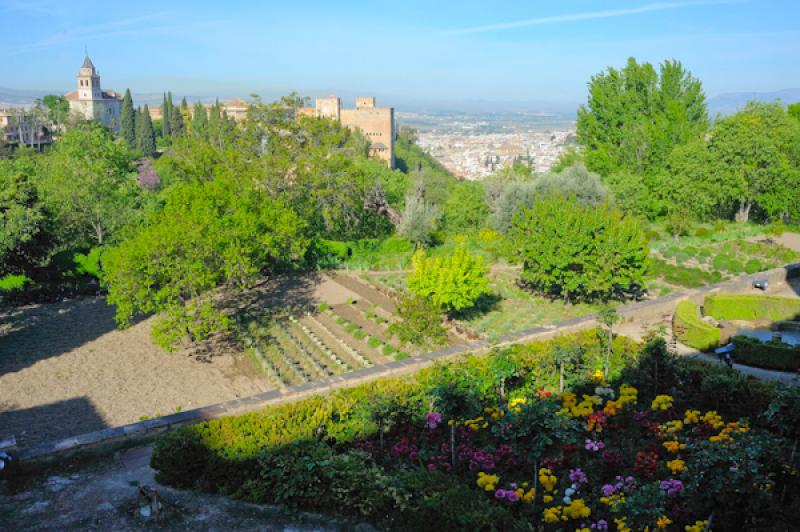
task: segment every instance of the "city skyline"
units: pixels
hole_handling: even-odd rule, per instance
[[[368,91],[391,103],[410,96],[431,102],[443,100],[583,102],[588,78],[610,66],[622,67],[629,56],[655,63],[671,58],[678,59],[701,80],[708,95],[741,91],[772,91],[800,86],[800,73],[792,66],[800,47],[800,32],[792,26],[800,7],[785,1],[714,0],[666,2],[628,1],[605,3],[574,1],[552,5],[530,5],[508,1],[491,7],[479,2],[439,5],[424,10],[422,2],[408,2],[382,13],[365,1],[338,7],[319,2],[287,5],[283,3],[177,4],[168,10],[148,1],[137,3],[136,10],[90,2],[72,5],[46,1],[23,2],[14,0],[0,4],[0,17],[7,21],[8,31],[0,51],[6,73],[0,86],[13,89],[58,90],[72,86],[78,59],[86,46],[110,88],[144,93],[168,90],[179,93],[220,96],[258,92],[269,98],[293,90],[316,96],[333,90],[343,95]]]

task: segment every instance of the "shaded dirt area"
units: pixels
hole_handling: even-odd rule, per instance
[[[222,531],[231,530],[254,531],[292,530],[296,531],[375,530],[365,525],[344,524],[317,515],[291,513],[272,507],[254,505],[220,496],[177,490],[158,484],[154,478],[154,471],[149,467],[150,447],[137,447],[93,462],[67,463],[4,487],[0,484],[0,529],[17,531],[64,530],[209,530]],[[139,486],[157,489],[162,506],[158,516],[144,517],[140,509],[148,500],[139,498]]]
[[[152,345],[150,338],[151,319],[144,320],[124,331],[116,330],[113,320],[113,309],[101,298],[88,298],[46,305],[38,305],[0,311],[0,436],[15,435],[21,448],[52,440],[137,421],[144,416],[152,417],[203,406],[268,390],[269,386],[246,356],[223,346],[214,346],[214,356],[201,363],[185,351],[167,353]]]

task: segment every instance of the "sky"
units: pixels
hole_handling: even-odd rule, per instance
[[[314,96],[330,93],[373,94],[391,103],[405,101],[584,102],[588,79],[609,67],[622,67],[629,56],[656,64],[666,59],[678,59],[703,82],[707,95],[743,91],[768,91],[800,87],[800,3],[795,0],[755,0],[597,1],[575,0],[481,1],[405,0],[397,2],[333,1],[128,1],[0,0],[0,65],[0,88],[71,91],[86,48],[102,76],[103,87],[143,94],[171,90],[176,94],[234,96],[258,93],[268,97],[293,90]]]

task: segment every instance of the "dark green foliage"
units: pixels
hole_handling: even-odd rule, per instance
[[[404,342],[408,342],[417,345],[425,345],[429,344],[438,345],[446,343],[447,339],[446,330],[443,325],[440,310],[428,298],[417,296],[405,296],[398,305],[398,311],[401,321],[391,325],[389,330]]]
[[[47,211],[41,201],[32,178],[38,170],[34,160],[28,157],[18,157],[11,160],[0,160],[0,276],[10,273],[31,272],[34,265],[46,256],[51,244],[48,237],[48,220]]]
[[[795,372],[800,370],[800,347],[792,347],[786,344],[781,344],[771,341],[765,342],[755,339],[742,336],[737,336],[732,339],[735,346],[733,353],[734,359],[737,363],[774,370]]]
[[[173,137],[182,136],[185,132],[184,115],[183,106],[176,108],[174,106],[170,106],[171,110],[169,119],[170,123],[169,127],[170,133]]]
[[[796,298],[750,294],[716,294],[707,296],[704,301],[704,312],[715,319],[738,320],[746,320],[750,321],[759,320],[782,321],[800,319],[800,299]]]
[[[136,123],[136,134],[135,145],[137,150],[147,157],[152,156],[155,152],[156,147],[155,138],[152,121],[150,117],[148,105],[145,105],[143,109],[138,112]]]
[[[751,274],[756,273],[764,269],[762,263],[757,259],[751,259],[746,262],[744,269],[747,274]]]
[[[166,92],[163,97],[163,101],[161,109],[162,111],[162,126],[161,133],[163,137],[167,138],[171,137],[171,94],[169,100],[168,98]]]
[[[128,147],[132,149],[136,148],[136,133],[137,133],[135,117],[135,112],[131,95],[130,90],[126,89],[121,108],[120,115],[120,124],[119,135],[124,140]]]
[[[605,299],[624,296],[627,292],[642,286],[647,263],[648,249],[643,229],[635,219],[624,217],[620,211],[605,204],[596,206],[581,204],[574,199],[556,196],[541,199],[530,209],[524,210],[514,218],[510,236],[511,246],[517,259],[523,263],[522,280],[538,291],[548,295],[562,297],[565,301]]]
[[[475,232],[483,226],[489,213],[484,197],[484,191],[482,183],[478,181],[460,181],[454,185],[443,207],[443,214],[444,226],[448,231],[457,232]]]
[[[683,343],[691,347],[704,351],[718,346],[720,341],[720,330],[716,327],[701,320],[699,314],[699,310],[696,304],[689,300],[683,300],[678,303],[673,318],[673,334]]]
[[[208,139],[208,116],[205,107],[200,102],[196,102],[193,109],[191,127],[192,136],[198,139]]]

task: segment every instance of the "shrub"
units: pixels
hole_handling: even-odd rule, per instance
[[[348,323],[344,328],[345,332],[352,334],[356,332],[359,328],[358,324],[352,323]]]
[[[395,360],[401,361],[406,359],[409,358],[410,355],[408,353],[401,351],[395,355]]]
[[[102,257],[106,250],[106,248],[100,247],[95,247],[90,250],[88,254],[76,253],[73,257],[73,261],[75,265],[75,273],[92,277],[96,279],[101,279],[102,272],[101,265]]]
[[[782,371],[795,371],[800,370],[800,348],[789,346],[785,344],[779,345],[773,342],[762,342],[757,339],[741,336],[733,337],[735,348],[733,355],[736,362],[752,366]]]
[[[800,298],[793,298],[753,294],[717,294],[706,296],[704,302],[704,312],[718,320],[724,319],[731,320],[762,320],[779,321],[794,320],[800,318]]]
[[[429,298],[433,304],[447,311],[457,311],[473,307],[479,297],[489,292],[488,266],[484,265],[482,257],[470,255],[463,244],[457,246],[450,257],[427,257],[423,248],[418,249],[412,258],[412,267],[406,279],[409,290],[419,296]]]
[[[708,228],[701,226],[696,228],[695,232],[695,236],[699,238],[703,238],[707,237],[711,234],[711,230]]]
[[[353,335],[356,339],[360,340],[364,339],[367,335],[366,334],[363,330],[359,329],[354,332],[353,331]]]
[[[388,344],[384,344],[382,350],[384,355],[388,357],[392,355],[397,352],[397,349],[391,345]]]
[[[758,259],[750,259],[745,265],[744,269],[747,274],[752,274],[761,271],[763,267],[761,263]]]
[[[645,234],[646,239],[649,241],[655,241],[660,239],[661,237],[661,233],[652,229],[648,229]]]
[[[675,254],[675,259],[677,264],[682,264],[691,258],[691,256],[688,252],[684,251],[679,251],[679,252]]]
[[[376,349],[382,345],[383,343],[379,338],[375,337],[370,337],[367,342],[370,347]]]
[[[390,326],[389,331],[398,336],[402,342],[409,342],[416,345],[425,345],[429,343],[438,344],[444,344],[447,340],[446,330],[442,323],[442,318],[437,307],[429,299],[418,296],[405,296],[398,305],[398,313],[402,319]]]
[[[320,303],[318,307],[318,311],[321,313],[326,311],[331,307],[326,303]]]
[[[721,270],[730,271],[729,264],[731,260],[730,256],[723,254],[718,254],[714,259],[712,263],[713,267],[717,270]]]
[[[678,303],[676,310],[673,316],[673,334],[683,343],[691,347],[704,351],[715,347],[719,344],[721,335],[719,329],[709,324],[702,321],[699,317],[699,313],[697,305],[691,301],[687,300],[683,300]]]
[[[25,285],[32,281],[24,275],[10,274],[0,278],[0,291],[9,292],[16,291],[24,289]]]
[[[338,317],[335,320],[338,325],[344,325],[346,324],[346,320],[344,318]]]
[[[727,269],[730,273],[735,274],[739,274],[745,271],[744,267],[740,261],[733,259],[731,259],[728,263]]]

